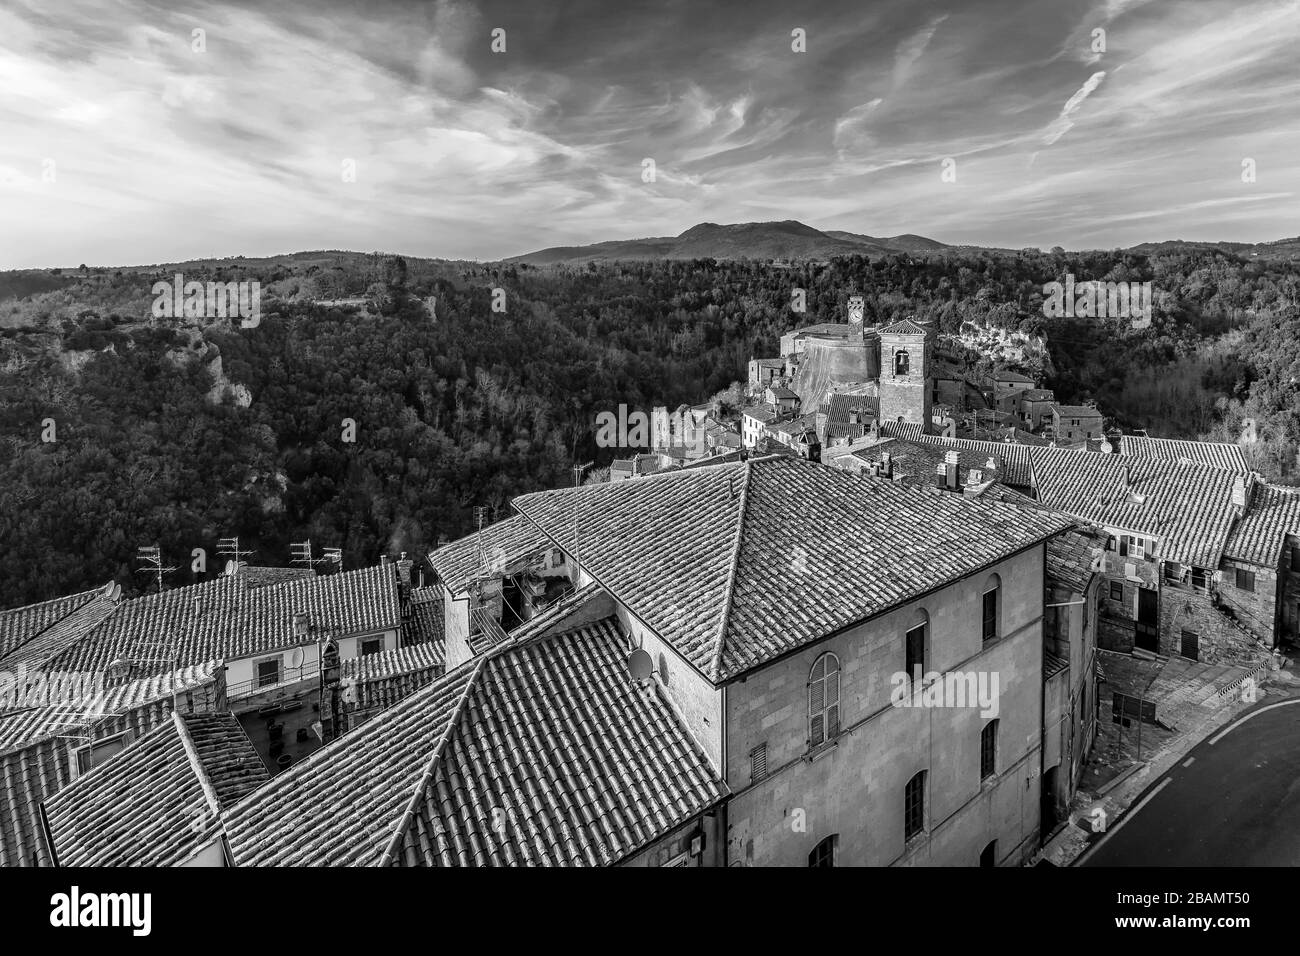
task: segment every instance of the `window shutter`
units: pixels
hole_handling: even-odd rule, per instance
[[[830,707],[827,712],[827,735],[828,739],[835,736],[839,733],[838,703]]]
[[[1127,556],[1129,552],[1129,544],[1127,535],[1121,535],[1119,539],[1119,552],[1120,556]]]
[[[825,682],[819,679],[814,681],[811,686],[810,693],[810,710],[815,713],[821,713],[825,708]]]
[[[813,716],[811,724],[811,746],[818,746],[824,741],[823,724],[823,714],[818,713]]]
[[[767,775],[767,749],[765,741],[751,752],[751,780],[757,780]]]
[[[1152,560],[1154,553],[1154,540],[1149,538],[1145,539],[1144,548],[1144,558],[1147,560]]]

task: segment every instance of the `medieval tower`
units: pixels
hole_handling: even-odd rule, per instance
[[[930,365],[931,359],[931,336],[929,328],[908,318],[879,329],[880,355],[879,400],[879,416],[882,423],[906,422],[920,424],[925,432],[930,431],[931,411]]]

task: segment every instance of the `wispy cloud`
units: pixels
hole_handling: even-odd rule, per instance
[[[1292,119],[1300,78],[1292,66],[1300,23],[1295,0],[1211,0],[1185,5],[1109,0],[1080,13],[1066,0],[982,0],[919,16],[910,0],[834,0],[794,14],[782,0],[749,0],[739,9],[713,15],[684,0],[610,7],[592,0],[531,6],[499,0],[376,0],[361,10],[342,0],[285,0],[278,4],[77,0],[53,15],[40,0],[15,0],[0,14],[0,266],[144,262],[218,254],[259,255],[304,248],[394,249],[420,255],[493,258],[547,245],[679,232],[700,220],[791,219],[878,235],[917,232],[949,241],[1007,245],[1121,244],[1165,237],[1267,239],[1295,233],[1300,133]],[[807,30],[807,53],[790,49],[795,26]],[[1241,161],[1256,160],[1258,182],[1242,183]],[[1105,52],[1091,51],[1091,30],[1107,29]],[[491,30],[506,30],[506,52],[492,52]],[[944,159],[955,161],[956,181],[940,178]],[[194,51],[193,30],[206,30],[206,51]],[[642,178],[646,157],[655,159],[655,181]],[[344,160],[356,166],[355,182],[343,181]]]

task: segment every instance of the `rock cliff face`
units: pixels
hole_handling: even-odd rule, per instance
[[[805,412],[814,412],[822,401],[829,386],[872,381],[879,378],[878,340],[868,335],[863,346],[840,341],[809,340],[801,357],[801,362],[791,387],[800,399],[800,409]]]

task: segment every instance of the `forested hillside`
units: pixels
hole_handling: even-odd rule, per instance
[[[953,335],[970,323],[1043,334],[1050,350],[1047,383],[1063,402],[1092,398],[1123,427],[1148,427],[1155,436],[1236,439],[1245,415],[1258,419],[1261,442],[1248,452],[1269,477],[1288,481],[1296,471],[1300,361],[1300,272],[1286,260],[1243,257],[1197,248],[1147,256],[1134,253],[983,253],[844,258],[786,268],[758,261],[625,262],[578,267],[436,262],[334,251],[138,268],[0,274],[0,608],[118,580],[139,589],[146,579],[133,571],[136,546],[157,542],[177,570],[170,583],[189,583],[192,549],[207,549],[209,575],[219,570],[215,539],[234,535],[264,563],[287,564],[291,540],[343,548],[346,566],[374,562],[382,550],[419,552],[470,530],[476,504],[499,512],[515,494],[568,483],[574,462],[607,464],[613,453],[594,444],[597,411],[701,401],[743,376],[750,355],[776,355],[780,333],[811,322],[843,320],[842,299],[852,286],[865,291],[872,323],[912,313]],[[1136,332],[1119,320],[1046,319],[1041,286],[1068,273],[1084,278],[1154,282],[1154,327]],[[263,319],[251,329],[229,321],[150,319],[151,284],[178,271],[188,280],[261,281]],[[806,314],[789,310],[793,287],[808,289]],[[505,312],[493,312],[494,289],[504,290]],[[354,296],[365,305],[320,305]],[[355,441],[345,441],[347,419],[355,421]],[[972,368],[989,359],[967,355]]]

